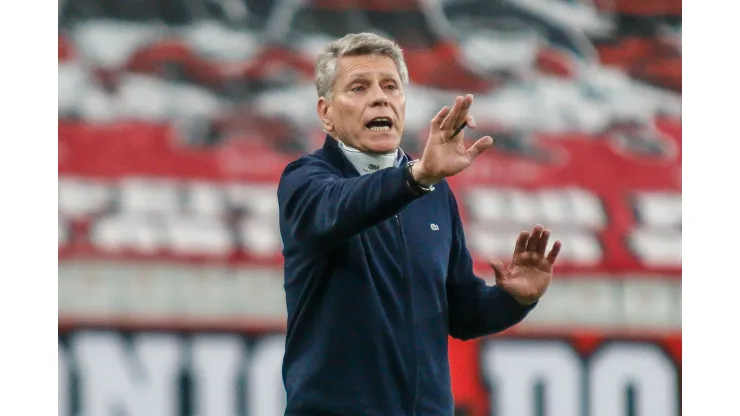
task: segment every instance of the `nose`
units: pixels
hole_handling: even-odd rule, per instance
[[[389,104],[388,98],[385,92],[379,84],[374,84],[371,90],[371,106],[385,106]]]

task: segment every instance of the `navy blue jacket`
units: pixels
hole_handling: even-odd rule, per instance
[[[293,416],[410,416],[453,415],[453,407],[448,356],[448,334],[458,339],[469,339],[501,331],[521,321],[533,307],[522,307],[507,293],[475,276],[455,198],[446,180],[436,184],[433,192],[418,197],[406,183],[403,166],[384,169],[362,177],[345,156],[334,139],[328,136],[323,148],[292,162],[284,170],[278,189],[280,231],[283,242],[285,287],[288,319],[283,378],[287,396],[286,415]]]

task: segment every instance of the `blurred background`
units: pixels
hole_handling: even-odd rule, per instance
[[[528,320],[506,333],[469,342],[449,341],[457,416],[671,416],[680,414],[681,354],[681,0],[59,0],[58,42],[59,192],[59,415],[123,415],[282,416],[285,398],[280,374],[284,340],[285,310],[275,184],[287,162],[322,145],[324,136],[315,114],[314,62],[318,52],[331,40],[350,32],[371,31],[394,38],[404,49],[411,76],[403,150],[417,156],[426,139],[429,119],[459,93],[474,93],[475,136],[493,135],[496,145],[465,172],[450,179],[459,200],[478,274],[492,282],[487,257],[510,258],[517,231],[543,222],[565,243],[555,281]]]

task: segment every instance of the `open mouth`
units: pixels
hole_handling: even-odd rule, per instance
[[[381,132],[385,131],[389,131],[393,125],[393,123],[391,119],[387,117],[376,117],[366,124],[366,128],[370,129],[372,131]]]

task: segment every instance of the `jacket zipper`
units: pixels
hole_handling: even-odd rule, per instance
[[[414,297],[413,294],[413,284],[408,267],[407,251],[406,247],[405,238],[401,221],[400,214],[395,216],[399,229],[401,242],[404,276],[407,283],[407,289],[408,293],[407,302],[407,317],[409,324],[409,331],[411,335],[412,349],[414,356],[414,362],[413,377],[412,381],[413,389],[411,393],[411,411],[410,416],[416,415],[416,404],[418,385],[418,354],[416,342],[415,328],[413,318]]]

